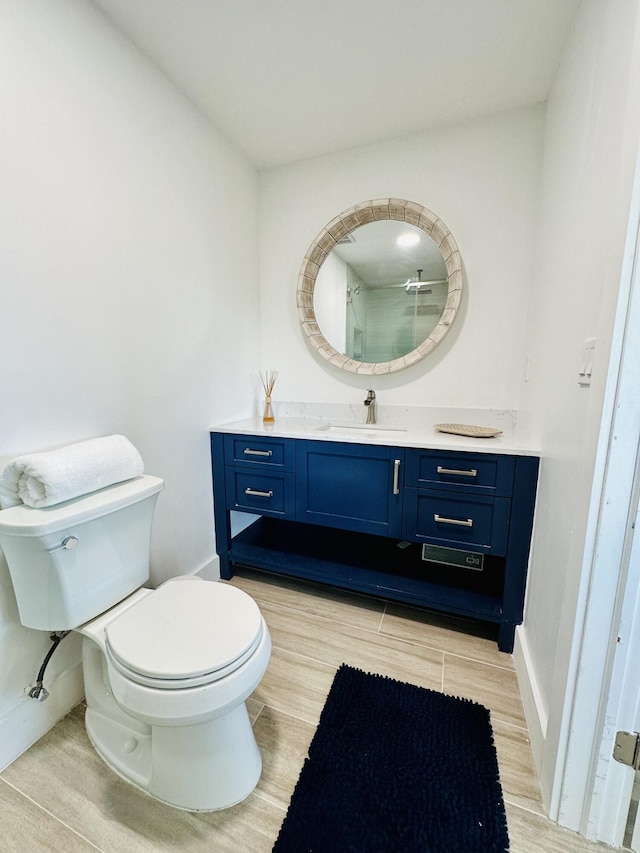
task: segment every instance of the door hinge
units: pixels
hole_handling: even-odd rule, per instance
[[[640,770],[640,734],[635,732],[618,731],[616,735],[613,752],[613,758],[619,762],[632,767],[636,770]]]

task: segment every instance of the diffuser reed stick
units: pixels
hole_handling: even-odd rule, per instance
[[[266,372],[264,375],[260,372],[261,379],[265,394],[265,403],[263,419],[263,423],[273,423],[275,420],[272,407],[272,393],[278,373],[278,371],[271,370]]]

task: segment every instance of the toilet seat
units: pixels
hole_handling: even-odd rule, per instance
[[[127,678],[139,684],[162,690],[173,690],[210,684],[235,671],[251,657],[262,640],[264,625],[258,606],[247,594],[232,586],[212,582],[182,583],[169,582],[138,601],[107,625],[105,629],[105,651],[110,663]]]

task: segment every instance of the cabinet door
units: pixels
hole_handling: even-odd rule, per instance
[[[404,449],[379,446],[313,441],[298,441],[297,446],[296,473],[296,520],[322,525],[400,538],[401,530]]]

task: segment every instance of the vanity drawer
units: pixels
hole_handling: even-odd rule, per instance
[[[418,489],[405,489],[404,496],[403,538],[410,540],[454,547],[471,548],[499,555],[506,555],[511,501],[507,498],[494,498],[479,494],[463,495],[447,492]]]
[[[235,510],[253,512],[266,515],[292,519],[295,514],[295,489],[294,474],[226,467],[226,496],[228,508]]]
[[[244,465],[289,471],[294,471],[294,442],[283,438],[246,435],[225,435],[224,442],[225,464],[230,465]]]
[[[514,457],[489,454],[458,453],[452,452],[411,449],[407,451],[405,485],[409,487],[424,487],[502,496],[510,496],[512,492],[515,466]]]

